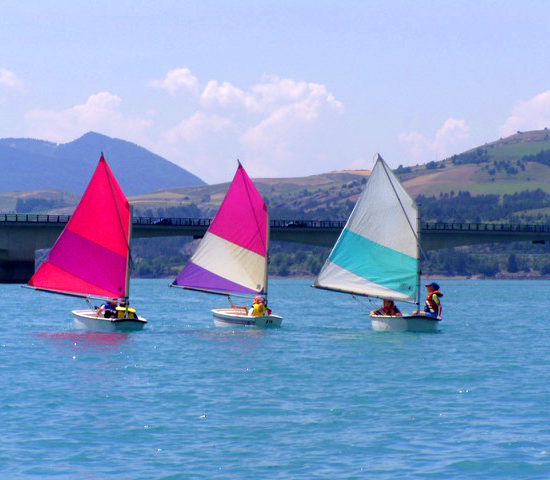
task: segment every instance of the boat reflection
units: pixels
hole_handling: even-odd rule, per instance
[[[111,349],[127,342],[130,336],[127,332],[63,332],[61,333],[38,333],[36,336],[58,346],[78,346],[87,349]]]

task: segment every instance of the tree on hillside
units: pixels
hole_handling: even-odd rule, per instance
[[[511,273],[515,273],[519,271],[519,269],[516,256],[514,253],[511,253],[508,258],[507,265],[507,271]]]

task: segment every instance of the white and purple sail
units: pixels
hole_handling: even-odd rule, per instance
[[[246,295],[267,294],[268,213],[266,204],[240,163],[233,180],[216,216],[194,254],[172,284],[172,286],[218,294],[242,294]]]

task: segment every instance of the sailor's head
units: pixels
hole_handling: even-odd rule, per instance
[[[440,287],[439,286],[436,282],[433,282],[425,285],[429,292],[430,291],[435,291],[439,290]]]
[[[258,295],[253,298],[253,304],[260,303],[265,303],[265,301],[263,297],[259,295]]]

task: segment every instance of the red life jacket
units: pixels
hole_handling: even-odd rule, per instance
[[[438,313],[439,308],[438,304],[436,304],[432,297],[435,293],[440,299],[443,295],[441,292],[437,291],[431,291],[433,292],[429,292],[426,298],[426,305],[431,313]]]

